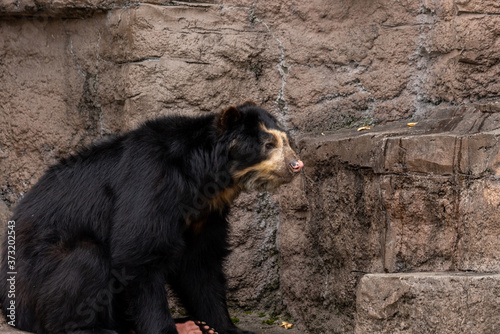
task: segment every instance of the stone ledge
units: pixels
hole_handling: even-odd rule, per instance
[[[455,3],[458,15],[468,14],[485,15],[496,15],[500,14],[500,5],[497,0],[484,0],[479,2],[475,1],[465,0],[459,0]]]
[[[371,168],[377,174],[403,174],[412,173],[436,175],[445,175],[462,174],[477,178],[487,176],[500,177],[500,101],[457,108],[445,108],[437,111],[428,118],[420,121],[413,127],[409,127],[406,122],[396,122],[385,125],[376,126],[369,130],[357,132],[355,128],[322,135],[303,135],[298,141],[305,159],[314,155],[314,163],[306,165],[311,169],[319,162],[327,162],[334,157],[351,166],[362,168]]]
[[[438,333],[442,334],[455,333],[499,333],[500,327],[500,274],[440,273],[406,273],[404,274],[368,274],[361,279],[357,292],[356,334],[385,333]]]

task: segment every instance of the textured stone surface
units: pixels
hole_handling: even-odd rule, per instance
[[[500,328],[500,274],[433,273],[416,273],[414,274],[373,274],[365,275],[361,280],[358,288],[356,334],[375,333],[388,333],[392,334],[401,333],[467,333],[476,334],[497,333]]]
[[[272,65],[278,63],[277,44],[262,27],[254,28],[247,20],[247,9],[222,10],[218,7],[160,6],[144,5],[138,8],[113,11],[108,16],[110,33],[103,49],[103,56],[121,64],[126,84],[123,93],[126,98],[124,108],[124,120],[126,126],[133,126],[144,119],[171,112],[184,113],[217,111],[250,98],[259,103],[272,102],[267,105],[273,110],[272,103],[281,85],[281,77]]]
[[[497,176],[500,132],[500,113],[483,112],[499,105],[494,102],[490,104],[438,110],[430,117],[411,128],[404,122],[381,126],[361,132],[346,130],[318,135],[303,135],[299,137],[300,153],[306,166],[302,193],[292,184],[281,198],[281,217],[286,227],[280,234],[280,252],[282,267],[282,285],[283,297],[289,311],[313,332],[323,332],[328,329],[341,333],[353,331],[354,323],[356,287],[364,272],[441,271],[477,271],[500,272],[500,245],[497,238],[500,228],[497,212],[499,180]],[[483,123],[488,129],[480,128]]]
[[[229,304],[245,309],[282,311],[280,292],[280,270],[277,228],[279,224],[279,213],[278,198],[267,193],[253,194],[243,194],[234,206],[230,220],[232,224],[232,246],[233,252],[227,264],[226,269],[228,276]]]
[[[14,204],[36,181],[47,166],[54,163],[56,159],[108,133],[107,126],[114,130],[119,119],[113,118],[111,112],[104,115],[103,109],[110,105],[101,94],[104,90],[100,80],[104,75],[102,69],[113,66],[101,60],[98,53],[102,26],[97,19],[90,24],[79,20],[65,23],[61,20],[54,20],[33,18],[20,20],[8,20],[0,21],[1,69],[2,82],[0,92],[0,99],[2,104],[0,122],[1,126],[0,139],[2,199]],[[76,30],[82,34],[72,35]],[[107,123],[109,115],[113,120]]]

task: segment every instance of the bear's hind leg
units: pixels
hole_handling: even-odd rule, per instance
[[[47,253],[36,266],[33,274],[42,279],[39,286],[35,312],[37,321],[38,332],[47,332],[51,334],[74,332],[79,332],[108,333],[106,329],[112,326],[112,316],[113,282],[110,278],[110,270],[109,261],[102,246],[92,241],[86,240],[82,240],[71,243],[60,243],[48,247]]]

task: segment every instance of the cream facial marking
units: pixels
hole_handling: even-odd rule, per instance
[[[288,138],[284,132],[278,130],[272,129],[268,129],[264,126],[266,125],[261,124],[261,129],[266,132],[274,136],[278,144],[277,143],[277,148],[283,149],[283,148],[285,145],[289,147],[289,143]]]
[[[291,148],[286,133],[275,129],[267,129],[264,124],[260,124],[261,130],[269,134],[272,140],[263,143],[263,150],[269,150],[266,159],[257,164],[236,172],[234,175],[236,179],[240,179],[246,176],[252,176],[244,182],[247,189],[257,189],[261,185],[266,185],[266,188],[272,189],[283,183],[290,181],[294,174],[298,173],[303,165],[297,157],[295,153]],[[297,167],[298,162],[300,162],[300,167]],[[268,144],[273,146],[267,147]]]

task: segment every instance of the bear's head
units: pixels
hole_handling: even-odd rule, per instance
[[[290,182],[300,171],[304,165],[290,146],[290,139],[288,135],[278,124],[277,120],[265,110],[259,107],[252,102],[246,102],[238,107],[230,107],[216,116],[216,126],[219,134],[229,145],[229,158],[231,163],[230,170],[234,182],[246,191],[255,190],[262,191],[275,189],[282,184]]]

